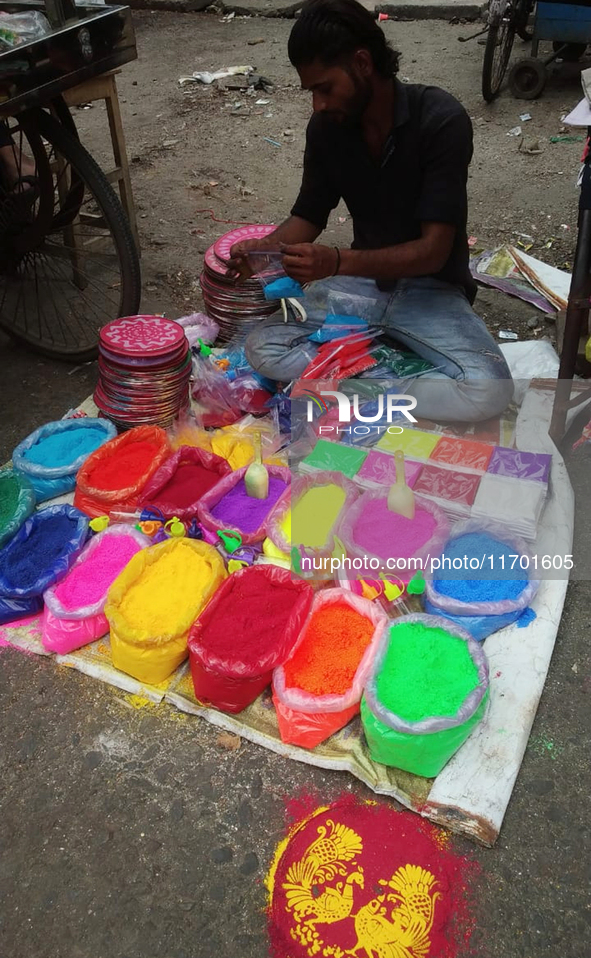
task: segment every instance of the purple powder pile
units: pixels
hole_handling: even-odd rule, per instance
[[[253,533],[261,526],[270,511],[287,487],[287,483],[281,479],[269,476],[269,492],[267,498],[262,500],[249,497],[246,493],[243,478],[211,510],[212,516],[218,521],[229,527],[235,528],[244,533]]]
[[[57,515],[42,520],[38,518],[33,521],[31,531],[28,537],[16,546],[14,542],[0,553],[0,577],[8,584],[20,589],[31,589],[56,562],[69,550],[70,542],[77,532],[77,520],[64,515]]]

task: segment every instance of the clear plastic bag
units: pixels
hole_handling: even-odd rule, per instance
[[[28,479],[11,468],[0,470],[0,497],[3,489],[6,494],[10,486],[14,485],[18,490],[17,499],[12,514],[6,514],[0,527],[0,547],[10,540],[34,511],[36,503],[35,493]]]
[[[11,14],[0,12],[0,51],[5,47],[9,49],[16,46],[36,40],[51,33],[52,28],[46,16],[37,10],[32,12]]]
[[[72,609],[66,608],[58,598],[55,585],[46,590],[43,597],[45,605],[42,626],[42,642],[47,650],[61,654],[66,654],[106,634],[110,629],[104,613],[108,588],[98,601]],[[77,558],[68,574],[81,565],[88,562],[104,540],[116,536],[125,536],[131,538],[137,545],[137,552],[151,545],[151,540],[133,527],[122,524],[115,524],[93,537]]]
[[[247,261],[255,279],[259,281],[263,289],[263,293],[266,300],[278,300],[286,298],[301,298],[305,295],[301,284],[287,275],[283,266],[283,254],[279,251],[264,251],[249,251],[246,255]]]
[[[361,705],[362,722],[371,757],[373,761],[426,777],[435,777],[465,741],[483,717],[488,697],[489,683],[489,672],[487,659],[483,649],[466,630],[438,616],[412,614],[392,623],[391,628],[383,633],[367,680]],[[376,685],[389,645],[391,631],[400,625],[405,626],[417,622],[427,627],[442,629],[467,643],[470,655],[478,671],[478,684],[468,695],[455,715],[430,717],[416,722],[408,722],[388,710],[377,698]]]
[[[229,493],[243,480],[247,466],[239,469],[226,476],[211,490],[201,498],[197,510],[199,522],[204,532],[216,536],[218,531],[228,531],[240,535],[244,545],[251,545],[266,539],[269,517],[275,505],[290,495],[291,472],[287,467],[268,465],[268,470],[270,478],[280,479],[285,485],[285,489],[277,499],[269,503],[268,510],[258,527],[252,531],[246,531],[237,523],[233,525],[215,516],[212,512],[224,497]]]
[[[197,512],[197,505],[200,497],[197,493],[193,502],[188,506],[184,506],[174,501],[174,493],[166,493],[166,488],[173,478],[180,466],[191,465],[200,466],[210,472],[212,477],[212,485],[231,472],[230,467],[226,460],[214,454],[195,447],[187,446],[182,447],[165,461],[148,482],[140,496],[138,504],[138,508],[154,507],[161,511],[165,518],[169,519],[175,516],[182,521],[189,521],[195,517]]]
[[[348,555],[352,557],[362,557],[376,558],[383,563],[389,558],[395,559],[399,557],[396,543],[393,542],[389,556],[377,555],[370,552],[362,545],[356,541],[355,532],[357,524],[362,518],[365,509],[372,500],[387,498],[386,489],[366,491],[355,501],[351,507],[341,518],[336,530],[337,534],[345,546]],[[449,534],[450,525],[447,518],[440,508],[429,500],[415,495],[415,510],[421,509],[434,515],[435,523],[432,535],[414,554],[416,562],[413,568],[421,568],[429,556],[437,555],[441,552]],[[408,568],[404,572],[400,569],[393,570],[405,581],[412,577],[413,572],[407,562]]]
[[[328,296],[328,312],[323,326],[308,337],[312,342],[325,343],[351,334],[367,332],[369,326],[378,319],[377,308],[377,301],[372,298],[331,290]]]
[[[16,534],[0,552],[0,598],[19,599],[28,599],[40,596],[51,586],[63,578],[68,572],[86,541],[89,531],[87,517],[71,505],[57,505],[44,508],[34,513],[23,525]],[[64,529],[62,538],[58,540],[59,548],[55,547],[53,556],[49,558],[39,550],[31,551],[29,544],[32,536],[38,537],[43,534],[43,525],[49,520],[60,517],[70,520],[68,530]],[[29,567],[26,573],[26,581],[20,579],[18,570],[25,558],[30,560],[36,567],[34,571]]]
[[[437,589],[435,580],[444,574],[428,568],[425,578],[426,584],[424,600],[426,610],[436,615],[441,615],[463,627],[478,641],[483,641],[488,635],[518,620],[533,600],[539,588],[539,580],[533,578],[530,573],[534,568],[534,560],[528,547],[523,539],[510,533],[507,527],[491,521],[475,519],[470,519],[454,525],[451,535],[440,550],[432,550],[432,557],[438,558],[452,541],[461,536],[472,534],[486,534],[512,548],[516,555],[525,557],[527,573],[523,590],[516,598],[493,601],[468,602],[440,593]]]
[[[136,508],[139,498],[149,479],[171,454],[167,433],[157,426],[138,426],[109,441],[89,456],[77,475],[74,505],[93,518],[109,513],[114,507],[132,510]],[[105,488],[100,486],[100,471],[108,463],[116,463],[123,451],[128,451],[133,443],[153,443],[154,453],[142,474],[137,480],[130,484],[123,471],[121,475],[121,488]]]
[[[134,556],[110,588],[105,607],[105,614],[109,622],[111,635],[111,650],[115,667],[148,684],[157,684],[166,680],[188,655],[187,640],[190,627],[227,575],[221,555],[214,547],[203,542],[185,538],[172,539],[144,550]],[[127,617],[122,609],[123,602],[131,587],[140,587],[143,574],[147,568],[156,564],[170,551],[190,549],[203,560],[200,584],[182,597],[182,607],[171,608],[175,624],[174,631],[155,633],[151,630],[141,628]]]
[[[273,674],[273,699],[277,713],[280,735],[284,742],[312,749],[344,726],[359,710],[359,703],[376,653],[388,623],[388,618],[380,606],[341,588],[325,589],[316,594],[295,651],[305,639],[307,625],[317,612],[332,605],[346,604],[372,623],[374,627],[372,638],[362,657],[349,690],[343,694],[316,695],[299,689],[286,687],[284,666],[277,667]]]
[[[174,320],[184,328],[185,334],[191,347],[198,345],[200,340],[205,343],[210,345],[214,343],[219,333],[219,326],[216,321],[204,313],[194,313]]]
[[[13,453],[13,468],[28,479],[34,490],[37,502],[41,502],[71,492],[75,487],[76,475],[84,463],[95,450],[118,435],[115,426],[107,420],[99,418],[77,418],[56,421],[45,424],[32,433],[16,447]],[[103,434],[102,440],[98,440],[94,448],[80,455],[69,463],[53,466],[43,465],[29,459],[34,446],[42,447],[44,441],[61,434],[79,434],[87,430],[91,430],[98,435]]]
[[[191,628],[189,639],[190,662],[196,697],[223,711],[236,713],[248,707],[271,682],[274,669],[289,658],[300,634],[312,601],[312,591],[309,585],[292,577],[288,570],[269,565],[248,568],[231,575],[220,587],[212,600]],[[236,635],[235,649],[230,657],[218,654],[212,642],[207,640],[208,627],[222,609],[239,600],[235,598],[237,588],[242,591],[245,587],[256,597],[249,628],[243,627]],[[260,654],[255,661],[247,653],[260,631],[259,613],[267,598],[277,588],[291,595],[291,607],[288,619],[281,632],[275,636],[272,649]]]

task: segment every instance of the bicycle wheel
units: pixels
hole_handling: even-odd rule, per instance
[[[139,258],[129,224],[117,197],[102,171],[77,139],[66,127],[42,109],[27,112],[9,122],[19,181],[16,187],[7,182],[0,191],[0,326],[18,340],[49,356],[73,360],[86,360],[96,356],[99,329],[115,317],[138,313],[141,291]]]
[[[482,77],[482,96],[488,102],[492,102],[499,94],[507,68],[515,36],[516,28],[513,5],[509,2],[501,5],[495,4],[495,8],[489,12],[489,26],[484,55]]]

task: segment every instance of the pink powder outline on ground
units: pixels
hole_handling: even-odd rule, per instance
[[[412,521],[387,509],[387,497],[371,498],[355,523],[353,529],[353,538],[358,548],[364,549],[368,554],[384,559],[391,557],[409,558],[415,555],[434,535],[438,522],[432,513],[419,507],[415,510],[415,516]]]

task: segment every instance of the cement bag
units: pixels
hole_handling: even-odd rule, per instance
[[[110,630],[104,611],[108,589],[134,555],[151,544],[151,540],[133,527],[123,524],[117,524],[109,527],[91,539],[85,547],[64,579],[58,584],[49,588],[44,594],[45,605],[42,624],[42,642],[47,650],[60,654],[66,654],[106,634]]]
[[[190,662],[195,694],[198,699],[226,712],[238,713],[252,703],[271,682],[273,670],[290,658],[312,603],[312,588],[302,580],[294,578],[288,570],[269,565],[247,567],[233,574],[225,581],[191,628],[189,639]]]
[[[433,559],[452,558],[455,543],[457,552],[481,563],[484,556],[483,569],[471,572],[463,569],[455,574],[458,578],[450,579],[450,570],[432,570],[432,562],[427,569],[424,602],[426,612],[445,617],[463,627],[478,641],[482,641],[490,634],[517,621],[523,616],[525,625],[535,616],[528,607],[538,590],[539,580],[533,578],[534,560],[524,540],[514,535],[504,526],[489,520],[471,519],[455,525],[440,554],[433,553]],[[501,546],[496,555],[490,540],[494,540]],[[496,597],[490,600],[483,598],[491,589]],[[508,556],[500,557],[506,551]],[[510,556],[520,556],[516,560]]]
[[[213,542],[218,531],[228,531],[240,534],[243,544],[253,544],[265,540],[268,520],[272,510],[281,499],[289,496],[291,473],[287,467],[267,465],[269,476],[269,494],[266,500],[255,499],[247,496],[244,486],[244,477],[247,467],[243,467],[222,478],[219,483],[203,496],[198,505],[197,514],[204,534],[209,534]]]
[[[19,444],[13,452],[13,465],[16,471],[26,476],[32,485],[38,503],[70,492],[75,488],[76,475],[85,461],[94,451],[116,435],[116,427],[107,420],[98,418],[76,418],[47,423],[35,431]]]
[[[416,614],[403,617],[392,623],[382,636],[365,688],[361,706],[362,722],[372,761],[427,777],[436,777],[483,717],[488,699],[489,675],[487,660],[483,649],[464,629],[437,616]],[[469,656],[465,656],[465,649],[454,646],[454,650],[463,660],[462,669],[474,673],[460,677],[466,688],[465,697],[460,687],[460,703],[452,714],[425,716],[419,720],[409,721],[387,707],[380,699],[380,683],[391,676],[403,687],[398,692],[401,713],[410,705],[411,696],[427,702],[437,683],[454,693],[460,680],[456,666],[452,670],[449,648],[441,638],[441,633],[432,630],[444,630],[448,635],[466,643]],[[418,654],[408,637],[413,632],[419,636],[431,631],[435,652],[425,644],[425,655]],[[403,663],[405,650],[410,659],[408,671]],[[398,652],[399,658],[393,665],[390,657]]]
[[[111,651],[115,667],[144,683],[157,684],[164,681],[188,657],[187,640],[190,627],[226,576],[223,560],[213,547],[200,540],[184,539],[171,539],[141,551],[134,556],[109,590],[104,611],[110,626]]]
[[[21,599],[40,598],[47,589],[66,575],[83,546],[88,536],[88,518],[70,505],[56,505],[44,508],[34,513],[0,552],[0,598]]]
[[[336,530],[346,549],[348,557],[377,559],[383,567],[394,573],[406,582],[413,576],[416,568],[426,567],[428,557],[440,553],[449,534],[449,522],[442,510],[428,499],[415,494],[415,517],[411,520],[387,509],[387,489],[366,491],[354,502],[350,509],[342,514]]]
[[[28,479],[23,475],[16,472],[10,468],[0,470],[0,547],[13,537],[25,521],[32,513],[35,508],[36,499],[33,489]]]
[[[172,452],[165,431],[156,426],[138,426],[109,441],[89,456],[77,475],[74,505],[92,518],[111,513],[112,509],[125,509],[134,510],[148,481]]]
[[[349,722],[359,711],[359,704],[378,644],[388,622],[385,612],[377,604],[339,588],[317,592],[298,644],[290,660],[273,672],[273,698],[281,737],[284,742],[308,748],[314,748]]]
[[[0,625],[2,625],[20,620],[35,615],[43,609],[43,599],[39,596],[28,599],[12,599],[0,597]]]
[[[169,457],[148,482],[139,499],[139,508],[156,507],[169,519],[175,516],[182,521],[190,521],[197,515],[197,505],[202,496],[216,485],[222,477],[230,473],[231,469],[227,462],[220,457],[196,447],[182,446],[179,450]]]

